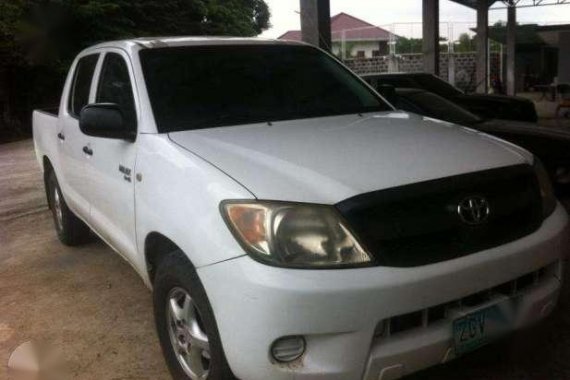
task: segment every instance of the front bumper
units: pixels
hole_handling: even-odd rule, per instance
[[[329,380],[374,379],[393,379],[453,358],[451,331],[452,318],[446,318],[433,325],[387,336],[379,335],[378,327],[391,318],[461,299],[472,294],[490,289],[541,268],[550,268],[543,280],[519,294],[519,325],[542,318],[552,310],[557,298],[561,282],[563,258],[568,249],[566,212],[560,205],[535,233],[505,245],[449,261],[414,268],[397,268],[379,267],[333,270],[297,270],[272,267],[261,264],[245,256],[197,269],[213,308],[227,359],[235,375],[243,380],[270,379],[325,379]],[[272,362],[269,352],[271,344],[279,337],[301,334],[306,339],[307,349],[302,359],[286,365]],[[478,307],[463,307],[455,312],[470,312]]]

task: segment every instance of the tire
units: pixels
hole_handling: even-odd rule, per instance
[[[90,240],[90,228],[70,210],[65,201],[58,183],[55,173],[52,170],[49,174],[47,183],[48,199],[49,206],[52,213],[55,227],[59,240],[64,244],[70,246],[74,246],[82,244]]]
[[[213,312],[205,291],[200,281],[196,271],[182,251],[177,250],[168,255],[159,263],[154,281],[153,299],[156,328],[165,359],[173,379],[178,380],[198,379],[219,380],[236,380],[229,367],[222,346]],[[200,358],[192,361],[191,357]]]

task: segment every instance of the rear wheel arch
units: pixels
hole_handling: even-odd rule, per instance
[[[52,164],[48,157],[44,155],[42,160],[43,162],[43,173],[44,187],[49,208],[50,206],[51,208],[51,197],[48,190],[49,188],[48,183],[50,174],[55,171]]]

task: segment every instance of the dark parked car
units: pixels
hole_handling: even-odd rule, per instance
[[[509,120],[491,119],[486,119],[475,115],[464,108],[437,95],[421,89],[410,89],[404,88],[398,89],[388,86],[380,87],[380,92],[397,108],[410,112],[445,121],[465,126],[493,135],[525,148],[540,158],[550,174],[556,189],[559,195],[568,195],[570,188],[570,131],[558,128],[541,127],[536,124]]]
[[[523,98],[511,96],[490,94],[467,94],[438,77],[427,73],[388,73],[384,74],[364,75],[362,77],[375,88],[382,85],[389,85],[399,88],[419,88],[431,92],[462,106],[477,115],[486,118],[497,118],[507,120],[512,120],[533,122],[537,122],[537,116],[534,104],[530,100]]]

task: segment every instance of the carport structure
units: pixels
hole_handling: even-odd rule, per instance
[[[488,86],[489,69],[488,65],[489,9],[494,3],[502,3],[507,10],[506,66],[506,88],[509,95],[515,95],[516,14],[516,8],[570,4],[570,0],[449,0],[475,10],[477,15],[476,39],[477,43],[476,86],[478,92],[487,93]],[[325,49],[330,50],[331,42],[330,13],[330,0],[300,0],[302,40]],[[439,10],[440,0],[422,0],[423,55],[424,71],[439,74]],[[560,45],[560,57],[570,57],[570,46],[564,46]]]

